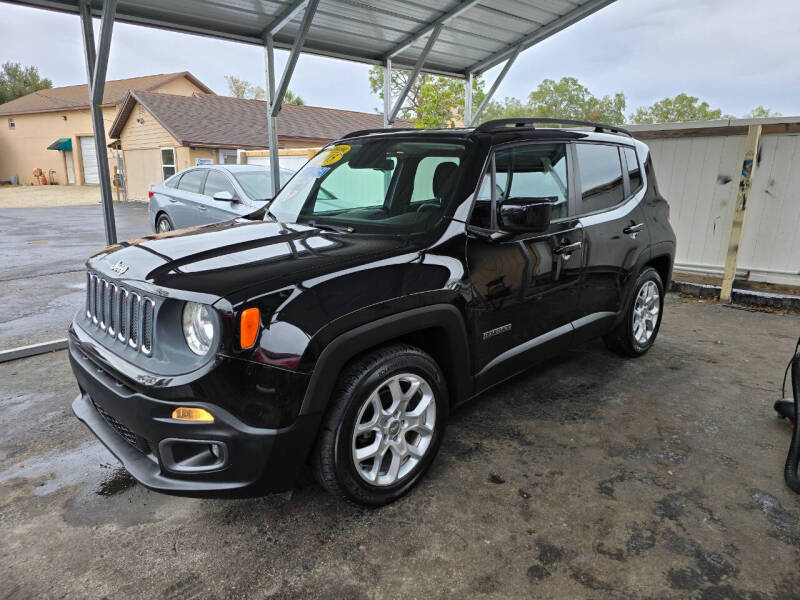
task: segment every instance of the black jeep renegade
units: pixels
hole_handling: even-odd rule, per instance
[[[602,335],[611,349],[632,358],[646,353],[656,339],[675,252],[675,237],[668,221],[668,204],[659,193],[648,148],[621,129],[599,124],[567,122],[571,129],[533,127],[543,120],[517,119],[488,122],[475,129],[358,131],[323,149],[280,190],[263,219],[243,219],[145,237],[106,248],[88,260],[86,307],[74,318],[69,335],[71,364],[81,389],[72,409],[145,487],[165,492],[196,495],[235,490],[247,493],[288,489],[307,464],[326,489],[365,505],[382,505],[403,495],[425,474],[441,444],[449,411],[488,387],[572,345]]]

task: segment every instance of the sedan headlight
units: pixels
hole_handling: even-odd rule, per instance
[[[182,315],[183,334],[191,351],[200,356],[206,355],[211,348],[215,338],[215,324],[211,314],[211,309],[206,305],[193,302],[186,302]]]

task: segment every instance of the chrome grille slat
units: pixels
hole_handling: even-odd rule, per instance
[[[155,317],[157,305],[155,300],[129,289],[111,280],[104,279],[91,272],[87,272],[86,309],[86,317],[88,322],[109,335],[111,339],[147,356],[152,356],[155,334]]]

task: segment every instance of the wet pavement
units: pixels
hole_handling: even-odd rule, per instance
[[[27,208],[0,208],[0,350],[66,337],[67,325],[84,301],[84,263],[87,258],[105,246],[102,206],[96,205]],[[124,203],[115,205],[118,239],[125,240],[150,233],[146,203]]]
[[[784,486],[781,474],[791,431],[770,409],[800,328],[800,317],[739,310],[669,295],[661,334],[652,352],[637,360],[620,359],[593,341],[500,386],[453,414],[441,452],[425,480],[408,497],[380,510],[358,509],[333,499],[312,483],[304,482],[293,493],[245,500],[184,499],[155,494],[136,484],[69,411],[76,389],[64,352],[0,364],[0,598],[389,598],[685,598],[749,600],[800,597],[800,498]]]

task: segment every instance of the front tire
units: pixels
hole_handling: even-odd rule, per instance
[[[647,267],[640,274],[636,281],[633,294],[622,321],[613,332],[604,337],[604,341],[609,349],[618,354],[628,357],[638,357],[646,353],[652,346],[655,341],[660,327],[663,310],[664,293],[662,280],[658,272],[653,267]]]
[[[376,507],[390,503],[407,493],[427,471],[439,449],[445,429],[448,413],[447,387],[441,370],[430,356],[417,348],[406,345],[393,345],[365,355],[348,364],[339,378],[330,409],[324,420],[314,458],[315,474],[319,482],[327,491],[361,505]]]

